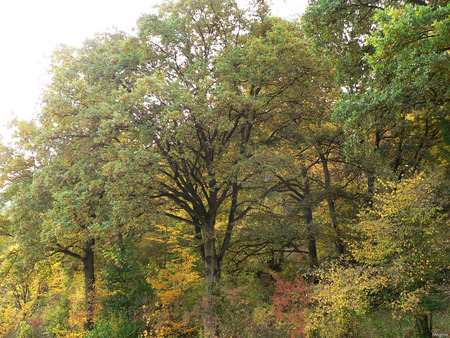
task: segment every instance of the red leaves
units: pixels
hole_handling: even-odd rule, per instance
[[[306,324],[304,309],[311,303],[310,292],[310,285],[301,277],[297,276],[293,282],[285,280],[274,274],[276,293],[272,298],[274,305],[275,316],[281,325],[286,326],[287,331],[291,337],[299,337],[303,335],[303,331]]]

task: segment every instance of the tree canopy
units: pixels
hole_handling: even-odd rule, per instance
[[[427,337],[444,328],[440,323],[448,319],[448,195],[449,9],[447,1],[346,1],[314,0],[299,23],[274,17],[263,0],[244,10],[231,0],[164,1],[157,14],[139,17],[135,36],[120,32],[97,34],[78,48],[62,45],[52,54],[51,80],[42,95],[42,109],[35,121],[14,121],[17,142],[13,147],[1,146],[0,153],[0,286],[0,334],[7,336],[139,337],[196,336],[366,336],[411,334]],[[391,326],[381,327],[380,318]]]

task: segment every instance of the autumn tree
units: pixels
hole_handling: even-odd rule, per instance
[[[144,124],[138,127],[142,132],[141,140],[152,140],[144,146],[158,154],[160,161],[153,174],[157,181],[155,197],[167,202],[166,215],[191,225],[198,241],[198,246],[204,265],[204,273],[208,295],[214,292],[215,285],[220,281],[223,258],[231,244],[235,227],[270,190],[271,183],[264,181],[264,173],[269,165],[265,150],[278,135],[282,129],[270,129],[273,118],[299,93],[296,89],[309,82],[310,66],[302,58],[303,44],[299,35],[295,33],[296,25],[268,18],[265,5],[260,4],[254,13],[241,11],[234,2],[220,2],[209,1],[183,2],[163,4],[157,16],[144,16],[139,23],[141,41],[148,74],[140,79],[136,90],[132,94],[144,108],[141,113]],[[212,307],[205,312],[205,332],[213,336],[215,311]]]
[[[41,123],[40,146],[47,151],[46,163],[39,176],[51,189],[55,203],[46,215],[52,229],[48,241],[55,241],[53,250],[80,259],[83,263],[86,281],[87,312],[92,312],[92,297],[95,280],[94,269],[94,247],[118,246],[122,251],[126,250],[126,238],[133,238],[151,227],[153,217],[156,213],[146,194],[150,182],[149,177],[142,177],[136,167],[148,165],[149,157],[138,153],[130,126],[134,121],[135,106],[126,99],[137,76],[139,60],[134,54],[137,40],[119,32],[103,34],[85,42],[81,49],[64,47],[54,53],[51,86],[45,91],[43,112],[39,119]]]
[[[444,308],[447,301],[445,293],[445,270],[448,263],[448,211],[445,179],[439,182],[434,178],[423,174],[400,182],[382,182],[371,207],[362,212],[359,217],[359,221],[353,228],[353,238],[349,244],[349,249],[354,261],[343,264],[335,263],[331,266],[318,271],[319,283],[316,288],[314,296],[319,306],[311,315],[310,329],[329,335],[339,335],[357,331],[357,317],[366,315],[375,309],[388,309],[391,313],[411,316],[420,337],[431,337],[432,313]],[[330,325],[334,327],[334,334],[327,329]]]
[[[307,111],[302,113],[297,111],[293,114],[286,117],[286,121],[291,120],[290,127],[286,128],[283,137],[288,147],[282,150],[291,152],[291,161],[288,166],[276,172],[276,176],[284,188],[287,209],[293,218],[299,220],[304,220],[308,233],[308,250],[313,267],[317,265],[317,257],[315,245],[316,238],[329,236],[337,254],[341,256],[344,252],[344,223],[356,213],[359,198],[357,186],[360,173],[347,159],[344,150],[345,135],[341,124],[331,121],[331,115],[333,106],[329,88],[320,87],[314,96],[308,100]],[[327,81],[316,76],[315,80],[323,86]],[[322,101],[315,100],[322,95]]]
[[[439,144],[448,124],[445,117],[448,103],[448,92],[445,85],[448,71],[441,66],[448,63],[448,33],[446,15],[448,7],[447,1],[364,1],[349,1],[337,2],[321,0],[312,3],[303,19],[304,27],[318,49],[328,55],[335,68],[337,86],[344,88],[334,114],[343,122],[348,135],[347,142],[347,152],[365,173],[367,180],[367,190],[369,197],[374,191],[374,183],[377,175],[384,174],[400,176],[417,172],[422,162],[432,160],[436,156],[435,146]]]
[[[117,143],[130,141],[123,131],[128,128],[125,122],[116,118],[117,105],[127,106],[126,100],[118,101],[119,94],[126,93],[136,61],[127,52],[135,40],[128,39],[126,35],[117,32],[98,36],[86,42],[82,48],[60,47],[53,55],[51,74],[53,79],[43,94],[43,109],[36,123],[19,124],[19,141],[16,145],[16,155],[5,161],[7,168],[3,171],[5,191],[3,195],[5,202],[10,203],[8,208],[13,234],[22,246],[52,255],[61,254],[77,259],[82,263],[84,272],[87,316],[86,327],[92,329],[95,279],[95,247],[110,244],[124,247],[124,238],[141,232],[143,220],[148,228],[148,219],[143,216],[149,206],[145,201],[145,195],[139,195],[139,204],[135,204],[138,185],[142,190],[145,185],[139,185],[138,171],[129,181],[135,160],[131,160],[127,167],[119,165],[130,158],[126,152],[117,151]]]
[[[249,10],[241,10],[233,0],[164,1],[156,15],[141,16],[135,37],[117,31],[97,35],[78,48],[61,46],[54,52],[50,72],[51,80],[43,94],[42,111],[33,123],[16,122],[18,142],[14,148],[0,148],[0,233],[24,262],[73,257],[83,267],[87,329],[94,328],[94,295],[98,268],[102,269],[106,311],[110,308],[110,325],[118,315],[122,323],[132,321],[133,314],[115,311],[114,299],[139,296],[129,288],[146,283],[147,291],[131,312],[140,307],[141,321],[147,315],[147,335],[159,329],[183,333],[180,302],[199,281],[198,265],[202,266],[206,289],[202,303],[204,335],[213,336],[220,332],[216,300],[228,298],[230,306],[243,299],[244,288],[231,288],[225,297],[217,297],[227,262],[234,262],[239,273],[245,260],[256,255],[284,258],[289,251],[308,255],[311,269],[322,263],[316,252],[351,257],[344,267],[333,263],[318,270],[314,304],[322,304],[310,318],[310,324],[326,335],[325,326],[339,324],[335,333],[349,334],[357,317],[377,305],[414,315],[422,333],[430,333],[426,324],[437,302],[432,301],[444,264],[437,254],[437,247],[445,245],[446,206],[441,195],[443,189],[432,177],[414,176],[432,163],[442,167],[448,164],[448,68],[448,5],[446,1],[313,1],[301,24],[271,17],[264,0]],[[170,245],[158,239],[166,225],[194,238],[184,242],[198,252],[171,251]],[[146,282],[141,267],[135,284],[122,281],[132,277],[130,257],[151,257],[163,246],[160,256],[152,262],[153,274]],[[161,311],[155,306],[141,307],[143,301],[149,302],[149,281],[166,308]],[[388,179],[376,192],[377,175]],[[281,293],[295,299],[294,285]],[[285,308],[279,316],[296,325]],[[262,300],[240,307],[245,312],[255,303],[264,308]],[[101,323],[91,334],[101,334]],[[229,333],[243,326],[232,324]],[[160,325],[161,318],[170,322],[168,326]],[[137,323],[128,327],[136,334]]]
[[[392,305],[401,311],[413,314],[420,336],[431,336],[431,320],[429,316],[446,297],[439,293],[432,294],[441,287],[442,280],[440,276],[443,272],[448,261],[448,239],[446,235],[448,231],[448,215],[445,208],[447,198],[446,189],[447,184],[445,179],[439,184],[436,179],[423,174],[397,183],[385,183],[383,187],[384,192],[377,194],[372,208],[361,215],[361,221],[355,228],[358,239],[352,243],[352,253],[357,261],[369,265],[375,265],[379,268],[385,267],[389,280],[388,288],[393,287],[398,298],[394,300]]]
[[[448,5],[446,1],[408,1],[404,2],[392,1],[351,1],[335,2],[324,0],[314,1],[303,21],[306,29],[318,49],[326,52],[331,63],[335,65],[336,82],[343,90],[334,109],[334,115],[343,123],[346,134],[346,159],[367,177],[367,200],[374,210],[380,207],[379,199],[385,192],[375,194],[376,176],[400,182],[395,197],[389,198],[392,209],[388,212],[388,202],[381,207],[386,213],[396,213],[392,218],[379,215],[376,228],[385,234],[390,233],[384,226],[395,228],[393,237],[385,241],[387,247],[398,249],[393,243],[404,241],[415,247],[402,251],[403,258],[384,257],[386,263],[413,261],[422,259],[404,257],[422,247],[430,255],[428,243],[432,242],[438,247],[446,228],[436,229],[435,236],[424,241],[423,228],[432,227],[438,206],[432,202],[428,205],[434,216],[421,216],[423,223],[418,222],[414,215],[425,205],[416,199],[430,182],[422,178],[406,179],[424,170],[428,166],[445,166],[448,162],[448,141],[445,136],[447,126],[448,96],[448,71],[441,66],[448,63]],[[396,292],[407,294],[406,287],[393,278],[396,272],[402,271],[399,266],[377,269],[381,261],[367,263],[368,253],[359,251],[357,263],[367,262],[366,266],[334,267],[323,270],[323,287],[318,295],[337,308],[333,309],[323,307],[324,313],[333,313],[336,321],[340,321],[351,330],[353,317],[368,310],[371,305]],[[366,244],[372,248],[380,248],[383,236],[380,232],[369,239],[358,238],[354,244],[357,248]],[[415,314],[421,334],[430,334],[423,305]],[[407,239],[400,240],[401,227],[415,228]],[[356,280],[357,284],[342,286],[342,282],[349,279]],[[411,282],[410,287],[420,293],[420,286]],[[420,276],[426,281],[419,270],[410,275]],[[401,212],[402,201],[408,204]],[[403,193],[412,197],[404,198],[402,191],[411,190]],[[353,301],[363,295],[361,302]],[[438,263],[434,272],[441,270]],[[394,219],[405,221],[400,225]],[[349,252],[355,254],[355,246]]]
[[[264,180],[270,164],[266,156],[268,148],[282,131],[281,124],[270,125],[276,117],[298,93],[299,88],[310,83],[310,65],[305,61],[301,51],[306,48],[297,31],[299,26],[268,17],[266,6],[261,3],[254,12],[244,12],[233,2],[217,3],[213,1],[183,2],[163,4],[158,15],[141,17],[138,38],[129,38],[120,33],[103,35],[86,42],[82,48],[61,47],[54,53],[51,83],[44,95],[43,112],[39,118],[38,129],[29,149],[33,151],[33,170],[30,179],[31,191],[47,198],[47,205],[32,215],[37,218],[32,230],[40,235],[34,237],[51,252],[59,252],[81,260],[85,266],[87,305],[92,291],[94,276],[94,248],[116,236],[118,245],[128,230],[151,225],[152,200],[164,208],[167,216],[191,225],[203,260],[207,295],[211,295],[220,279],[222,262],[232,240],[234,228],[271,190],[270,186],[277,183]],[[205,331],[213,336],[215,310],[212,304],[206,307],[204,319]]]
[[[420,170],[424,162],[429,164],[441,161],[448,145],[444,137],[448,127],[448,70],[443,65],[449,62],[448,6],[425,6],[406,5],[399,8],[390,7],[378,12],[374,17],[374,22],[379,29],[373,32],[367,40],[374,48],[374,54],[366,57],[369,66],[370,76],[367,85],[370,90],[364,93],[345,95],[337,110],[347,121],[348,126],[364,125],[363,130],[376,128],[379,136],[377,150],[379,158],[384,158],[390,170],[399,178],[403,175],[412,175]],[[355,131],[355,141],[364,137]]]

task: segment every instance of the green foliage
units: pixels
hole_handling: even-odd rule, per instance
[[[120,316],[113,316],[107,319],[102,318],[96,322],[95,327],[87,334],[83,337],[97,338],[108,337],[119,337],[130,338],[139,337],[139,332],[142,328],[142,323],[137,322],[133,322],[128,319],[121,318]]]
[[[450,11],[449,5],[441,7],[404,5],[401,9],[388,8],[375,14],[375,21],[379,29],[373,33],[369,40],[375,49],[374,54],[368,57],[369,64],[374,75],[373,84],[377,83],[377,93],[380,98],[384,97],[389,106],[406,107],[414,105],[416,109],[420,107],[436,107],[435,115],[440,116],[448,104],[449,94],[445,84],[449,78],[448,69],[444,66],[449,60],[448,50],[449,32],[450,24],[448,18]]]
[[[277,324],[277,320],[270,298],[273,292],[273,287],[267,287],[256,274],[246,272],[234,277],[229,276],[223,281],[219,299],[217,299],[218,304],[219,324],[220,331],[227,336],[266,337],[283,337],[286,333],[281,326]]]
[[[103,279],[104,286],[107,292],[106,296],[102,301],[102,314],[114,317],[121,317],[130,321],[138,321],[137,313],[142,306],[148,304],[152,298],[152,289],[150,285],[146,280],[146,272],[137,258],[138,254],[137,248],[135,248],[131,245],[127,245],[126,250],[122,251],[118,249],[103,253],[107,256],[107,260],[104,264]]]
[[[13,148],[0,145],[0,335],[66,337],[215,336],[278,337],[290,336],[403,335],[414,329],[419,335],[430,334],[429,315],[438,313],[443,323],[448,305],[448,195],[449,9],[448,1],[313,0],[300,24],[272,17],[264,0],[244,11],[232,0],[164,1],[157,14],[140,17],[136,37],[120,32],[98,34],[78,48],[63,45],[53,52],[50,83],[43,94],[42,111],[34,122],[12,121],[18,141]],[[305,272],[314,283],[307,286],[298,273]],[[386,325],[376,325],[375,319],[390,316]],[[272,269],[280,271],[274,281]]]
[[[16,337],[21,338],[31,338],[35,337],[34,331],[33,328],[26,322],[24,321],[20,323],[20,326]]]
[[[448,45],[449,37],[448,6],[420,6],[407,5],[400,7],[390,7],[377,11],[373,18],[376,28],[366,40],[373,48],[373,52],[364,56],[368,64],[368,76],[364,90],[352,93],[344,93],[337,107],[337,114],[346,124],[347,128],[352,128],[353,138],[350,142],[356,150],[361,139],[368,140],[367,130],[377,133],[378,143],[367,142],[366,152],[377,151],[398,174],[415,172],[422,161],[436,161],[436,155],[445,155],[446,144],[442,145],[448,118],[449,93],[447,84],[449,78],[448,67],[443,66],[449,63]],[[436,146],[440,147],[442,153],[436,152]]]
[[[407,316],[403,316],[398,318],[393,318],[389,311],[373,311],[365,316],[365,321],[361,323],[360,332],[361,336],[370,336],[374,334],[385,337],[403,337],[409,335],[413,330],[413,325],[411,324],[411,320]]]
[[[364,54],[373,52],[371,46],[364,41],[365,37],[373,30],[373,15],[377,8],[396,1],[386,1],[382,4],[378,1],[371,0],[364,3],[359,1],[349,0],[340,1],[332,0],[313,0],[302,18],[302,23],[307,36],[314,44],[318,52],[325,55],[327,59],[331,61],[336,82],[339,87],[344,87],[351,92],[359,90],[364,85],[367,72],[367,61],[363,59]]]

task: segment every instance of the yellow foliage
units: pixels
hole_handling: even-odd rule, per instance
[[[85,301],[84,278],[84,274],[81,272],[76,272],[73,276],[73,286],[79,286],[73,289],[69,294],[69,302],[71,307],[70,312],[70,316],[68,322],[69,327],[74,328],[82,328],[86,320]]]
[[[357,325],[358,317],[364,315],[370,308],[370,295],[382,290],[390,281],[388,277],[378,271],[374,268],[364,267],[351,268],[334,265],[329,268],[318,271],[318,276],[322,281],[315,289],[313,296],[318,305],[309,316],[309,322],[305,330],[311,334],[317,332],[322,336],[333,337],[338,337],[354,333]]]
[[[188,328],[186,320],[183,319],[183,311],[181,308],[182,298],[185,293],[201,280],[201,275],[194,270],[195,265],[194,262],[196,258],[192,255],[185,251],[181,251],[181,259],[170,263],[165,269],[160,270],[156,278],[150,278],[149,281],[155,290],[160,302],[155,305],[159,308],[147,315],[147,324],[151,329],[143,333],[143,337],[170,337],[188,333],[196,330],[198,328]]]
[[[0,311],[0,336],[3,337],[8,336],[8,332],[9,333],[14,329],[15,325],[18,321],[19,317],[19,311],[10,307],[5,307],[7,308],[1,308]]]
[[[81,338],[86,336],[87,334],[88,333],[84,331],[78,332],[74,332],[70,331],[67,329],[54,328],[52,331],[56,336],[58,338]]]
[[[439,184],[436,179],[428,178],[424,174],[399,182],[388,182],[380,183],[380,190],[374,197],[372,207],[360,214],[360,221],[354,228],[354,241],[349,243],[349,248],[357,264],[334,265],[318,272],[320,282],[315,288],[314,299],[318,302],[314,312],[310,314],[310,322],[307,328],[310,334],[317,333],[321,336],[334,337],[355,334],[359,316],[365,315],[372,306],[380,306],[397,311],[397,315],[408,313],[416,316],[430,313],[439,301],[430,305],[423,304],[422,300],[435,286],[437,274],[449,264],[444,250],[448,247],[448,217],[439,206],[445,197],[439,195]]]
[[[172,304],[182,293],[184,291],[192,285],[200,280],[200,275],[193,270],[195,257],[186,252],[182,252],[182,257],[180,261],[171,263],[167,268],[160,271],[158,277],[154,279],[150,279],[150,282],[157,291],[157,295],[161,300],[163,306]]]
[[[448,230],[448,219],[440,213],[439,202],[435,194],[438,183],[423,175],[419,175],[413,178],[404,180],[398,183],[394,182],[381,182],[383,191],[374,197],[373,207],[360,215],[361,221],[355,228],[356,234],[360,239],[349,244],[351,252],[358,262],[368,264],[389,264],[396,263],[405,267],[406,274],[400,278],[407,278],[417,284],[423,284],[428,277],[442,262],[442,248],[448,247],[448,239],[445,235]]]

